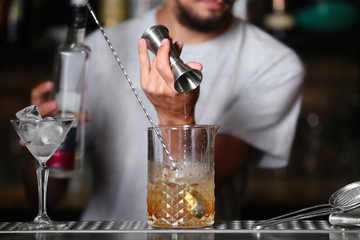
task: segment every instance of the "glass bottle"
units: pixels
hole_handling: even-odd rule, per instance
[[[58,47],[56,51],[53,72],[53,78],[54,88],[51,95],[51,100],[56,100],[58,107],[55,117],[66,117],[73,116],[77,118],[77,122],[69,132],[66,138],[55,153],[53,157],[48,161],[48,166],[50,170],[50,176],[58,178],[67,178],[72,177],[81,171],[83,167],[85,132],[85,103],[86,87],[88,67],[88,62],[90,54],[90,48],[83,43],[85,36],[87,13],[86,4],[78,5],[72,3],[78,1],[70,1],[70,11],[67,34],[65,42]]]

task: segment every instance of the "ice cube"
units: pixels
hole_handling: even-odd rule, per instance
[[[19,133],[22,139],[25,143],[33,141],[37,135],[37,125],[36,123],[26,122],[21,122],[19,126]]]
[[[185,206],[188,211],[195,217],[199,219],[201,219],[206,213],[206,205],[205,207],[206,202],[203,196],[191,186],[187,186],[184,190],[185,190],[185,194],[184,199],[186,202]]]
[[[57,121],[45,121],[41,123],[41,126],[39,126],[39,132],[38,134],[43,144],[59,144],[59,142],[61,139],[63,131],[62,127],[61,127]]]
[[[26,120],[31,121],[42,120],[42,118],[40,113],[36,105],[31,105],[21,110],[16,113],[16,117],[20,120]]]

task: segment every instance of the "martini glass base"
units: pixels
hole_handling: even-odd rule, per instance
[[[17,229],[22,231],[31,230],[59,230],[64,229],[66,228],[68,224],[67,222],[59,221],[51,221],[53,220],[47,221],[38,221],[34,220],[32,221],[20,223],[17,227]]]

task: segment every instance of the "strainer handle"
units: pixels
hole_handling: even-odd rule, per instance
[[[339,211],[332,207],[331,208],[329,204],[320,204],[322,205],[318,205],[306,208],[289,213],[273,218],[267,220],[261,221],[252,225],[252,229],[262,229],[266,227],[275,225],[286,222],[304,219],[314,217],[326,215]],[[317,208],[322,208],[320,209],[314,210],[307,213],[299,214],[300,213],[308,211]],[[294,215],[297,214],[299,215]]]

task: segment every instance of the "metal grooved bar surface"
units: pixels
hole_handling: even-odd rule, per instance
[[[254,230],[250,227],[257,221],[245,220],[241,220],[237,221],[218,221],[211,227],[201,228],[202,231],[219,233],[224,232],[252,232],[257,231],[261,232],[266,231],[277,231],[304,232],[320,231],[327,232],[341,231],[342,229],[333,227],[328,221],[324,220],[313,221],[309,220],[299,221],[295,221],[284,223],[261,230]],[[154,228],[150,226],[145,222],[141,221],[82,221],[80,222],[68,222],[66,227],[64,229],[55,231],[62,232],[64,231],[69,232],[112,232],[116,231],[129,232],[139,232],[143,233],[147,232],[166,231],[177,232],[175,231],[184,232],[196,232],[200,229],[164,229]],[[17,226],[21,222],[0,222],[0,232],[17,231]]]

